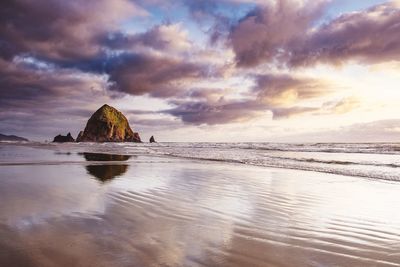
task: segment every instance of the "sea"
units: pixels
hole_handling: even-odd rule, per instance
[[[21,142],[16,145],[28,147],[45,149],[57,151],[98,152],[102,153],[147,156],[155,156],[171,158],[182,158],[209,161],[216,161],[249,165],[302,170],[362,177],[373,179],[400,180],[400,143],[150,143],[67,143],[61,144],[49,143]],[[7,164],[11,163],[22,164],[11,154],[5,155],[3,152],[0,156],[0,164]],[[39,164],[43,159],[37,158]],[[12,146],[16,143],[7,143]],[[35,161],[34,157],[29,161]]]

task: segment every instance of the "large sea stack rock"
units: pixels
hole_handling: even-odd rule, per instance
[[[138,133],[133,132],[129,125],[128,121],[124,115],[116,109],[110,106],[105,104],[99,109],[94,113],[88,121],[86,126],[83,132],[80,132],[77,138],[77,142],[142,142]]]
[[[61,143],[70,142],[75,142],[74,138],[72,137],[70,133],[69,133],[65,136],[64,136],[60,134],[55,137],[54,138],[53,142]]]

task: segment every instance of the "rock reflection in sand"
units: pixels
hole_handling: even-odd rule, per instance
[[[116,177],[121,176],[127,172],[128,168],[128,164],[121,164],[95,164],[87,165],[86,168],[87,172],[94,177],[99,181],[103,183],[111,180]],[[120,155],[97,153],[90,153],[86,152],[82,154],[86,161],[95,162],[102,162],[106,161],[111,162],[116,162],[121,161],[121,162],[129,160],[132,157],[128,155]]]

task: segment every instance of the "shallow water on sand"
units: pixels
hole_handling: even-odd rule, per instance
[[[0,266],[400,266],[400,183],[346,176],[294,170],[276,169],[228,163],[190,160],[165,157],[103,154],[72,151],[56,151],[6,145],[0,148]]]

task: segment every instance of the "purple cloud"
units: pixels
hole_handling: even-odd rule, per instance
[[[326,1],[307,1],[303,3],[285,0],[274,2],[269,2],[264,6],[258,7],[251,11],[234,26],[233,26],[229,35],[229,41],[235,53],[238,66],[247,67],[252,67],[262,63],[271,63],[275,60],[280,60],[281,57],[285,58],[291,45],[297,41],[302,39],[304,35],[313,24],[316,18],[320,17]]]
[[[141,10],[131,2],[127,0],[108,1],[106,0],[91,0],[83,2],[75,0],[68,1],[48,0],[40,0],[34,1],[22,0],[20,1],[1,1],[0,6],[0,56],[4,58],[9,59],[18,54],[25,53],[43,59],[57,61],[68,61],[92,57],[101,52],[101,48],[96,41],[97,36],[104,32],[116,30],[119,25],[123,20],[136,15],[143,15],[144,11]]]
[[[310,33],[302,44],[298,46],[292,46],[291,55],[289,63],[292,66],[306,66],[318,63],[340,64],[348,60],[354,60],[366,63],[376,63],[394,60],[400,60],[400,6],[395,2],[389,2],[371,8],[366,10],[343,15]]]
[[[337,65],[349,60],[353,60],[365,63],[376,63],[394,60],[400,60],[400,41],[398,37],[400,33],[400,13],[399,4],[394,1],[378,5],[366,10],[345,14],[320,26],[316,26],[317,21],[321,18],[322,12],[328,1],[320,1],[301,3],[295,3],[289,0],[282,0],[275,3],[254,9],[232,27],[228,40],[236,56],[237,65],[241,67],[252,67],[266,63],[281,66],[297,67],[314,65],[320,63]]]
[[[177,59],[155,56],[136,54],[128,54],[117,58],[112,61],[109,66],[109,81],[113,83],[112,89],[124,92],[133,95],[138,95],[149,94],[155,97],[166,98],[176,96],[182,89],[182,84],[188,81],[207,77],[208,66],[187,62]]]

